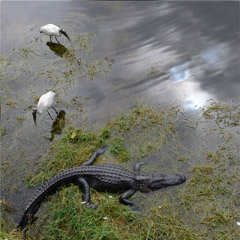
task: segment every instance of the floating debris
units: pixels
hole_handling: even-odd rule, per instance
[[[72,140],[74,137],[75,139],[76,133],[76,132],[73,132],[71,135]]]

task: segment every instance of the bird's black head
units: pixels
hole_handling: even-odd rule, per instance
[[[67,39],[71,42],[70,38],[69,37],[64,29],[60,29],[59,32],[63,34],[66,38],[69,38]]]

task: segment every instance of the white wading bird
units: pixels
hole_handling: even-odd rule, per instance
[[[49,36],[50,36],[50,40],[52,43],[51,37],[54,36],[55,36],[56,41],[60,44],[57,38],[57,36],[61,36],[61,34],[62,34],[67,37],[70,42],[71,42],[71,41],[64,29],[62,29],[57,26],[53,24],[48,24],[46,25],[41,27],[40,29],[40,33],[43,33]]]
[[[53,120],[53,119],[50,114],[48,110],[49,108],[53,108],[58,116],[58,112],[57,111],[52,105],[54,101],[54,98],[56,94],[52,91],[50,91],[45,94],[41,96],[38,102],[37,108],[33,108],[32,111],[33,119],[36,126],[37,126],[36,121],[36,117],[37,113],[41,114],[47,111],[51,119]]]

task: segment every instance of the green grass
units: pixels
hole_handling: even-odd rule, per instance
[[[232,125],[231,115],[236,118],[234,113],[225,115],[225,119],[219,124],[218,120],[224,118],[218,107],[215,112],[211,105],[209,109],[203,111],[203,116],[196,120],[197,124],[192,124],[193,120],[188,119],[178,106],[159,111],[141,104],[136,104],[127,112],[119,112],[116,117],[101,127],[78,128],[70,127],[63,137],[53,145],[51,151],[38,168],[37,172],[29,173],[27,180],[29,185],[38,185],[63,170],[79,165],[87,160],[95,150],[104,145],[110,145],[109,151],[99,157],[96,164],[105,163],[113,163],[129,168],[130,163],[143,159],[147,160],[156,159],[152,164],[142,167],[144,172],[177,172],[187,174],[186,184],[167,189],[147,196],[143,194],[136,194],[132,200],[142,207],[142,212],[132,212],[129,207],[119,203],[119,194],[100,193],[91,188],[91,201],[99,206],[98,210],[87,209],[82,203],[82,194],[78,187],[73,185],[61,187],[55,195],[47,198],[47,203],[42,205],[37,215],[38,219],[30,226],[24,239],[77,239],[140,239],[195,240],[211,239],[222,240],[239,239],[240,229],[236,223],[239,219],[239,197],[240,165],[238,125]],[[14,238],[6,224],[7,220],[5,213],[1,221],[3,236],[9,239],[22,239],[19,235]],[[240,110],[234,106],[228,105],[225,109]],[[202,133],[196,134],[196,130]],[[189,142],[185,140],[187,135]],[[211,114],[211,118],[207,115]]]

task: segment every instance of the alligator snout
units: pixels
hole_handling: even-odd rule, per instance
[[[158,174],[153,174],[153,177],[151,181],[150,180],[150,185],[147,187],[153,191],[159,189],[164,188],[170,186],[178,185],[183,183],[187,180],[186,179],[185,175],[179,174],[172,174],[168,175]]]
[[[181,184],[185,182],[186,180],[186,176],[181,174],[174,174],[170,175],[167,175],[165,176],[165,180],[163,182],[164,185],[169,186]]]
[[[185,182],[186,180],[186,176],[184,175],[177,174],[179,175],[179,184],[181,184]]]

